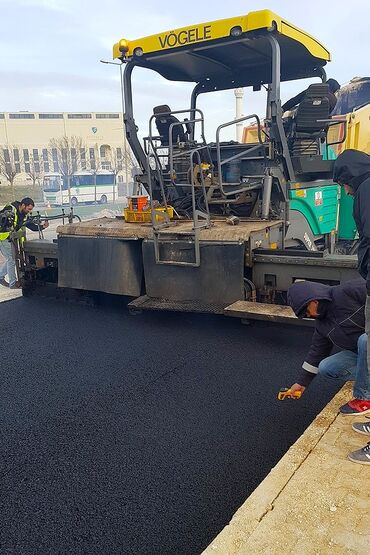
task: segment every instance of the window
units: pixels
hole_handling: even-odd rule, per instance
[[[117,159],[122,159],[122,150],[121,148],[117,148],[116,150],[117,154]]]
[[[39,161],[39,156],[38,149],[33,149],[33,157],[34,161],[38,161],[37,162]]]
[[[0,119],[5,119],[5,115],[2,113],[0,113]]]
[[[98,185],[104,185],[113,184],[114,180],[114,178],[113,174],[105,175],[99,175],[99,173],[96,177],[97,186]]]
[[[4,157],[4,159],[6,163],[10,163],[10,159],[9,150],[7,149],[3,149]]]
[[[76,175],[78,176],[73,176],[72,181],[73,186],[79,187],[78,186],[94,185],[94,176],[92,175]]]
[[[68,114],[68,119],[91,119],[92,117],[92,115],[91,114],[83,113],[77,113],[73,114]]]
[[[19,151],[18,149],[14,149],[13,152],[14,160],[15,162],[19,162]]]
[[[86,170],[87,165],[86,164],[86,150],[83,148],[80,149],[80,154],[81,168],[84,170]]]
[[[30,173],[30,166],[29,162],[26,162],[25,165],[25,171],[26,173]]]
[[[44,171],[45,173],[49,173],[50,169],[50,166],[48,162],[44,162]]]
[[[53,170],[56,174],[57,173],[59,172],[59,168],[58,163],[57,161],[53,161]]]
[[[62,190],[68,190],[68,180],[66,176],[63,176],[62,181]],[[72,179],[71,178],[69,182],[70,188],[72,185]]]
[[[61,113],[46,113],[42,114],[39,114],[39,119],[63,119],[63,114]]]
[[[40,173],[40,164],[39,162],[35,162],[34,167],[35,173]]]
[[[94,148],[90,148],[89,151],[90,159],[95,159],[95,152]]]
[[[105,157],[109,156],[110,152],[111,149],[109,145],[101,145],[100,148],[100,156],[103,158],[107,158]]]
[[[57,161],[58,159],[57,149],[56,148],[52,148],[52,157],[53,161]]]
[[[43,190],[46,191],[51,192],[55,192],[60,191],[62,183],[61,180],[62,179],[58,176],[45,176],[43,180]]]
[[[16,162],[15,165],[15,170],[17,173],[21,173],[21,167],[19,162]]]
[[[35,119],[35,115],[30,113],[13,113],[9,114],[9,119]]]
[[[76,150],[75,148],[71,148],[71,157],[72,167],[72,171],[75,172],[77,171],[77,155]]]
[[[44,162],[48,162],[48,150],[46,149],[42,149],[42,157]]]
[[[25,162],[28,162],[29,160],[29,153],[28,149],[23,149],[23,157]]]
[[[101,166],[103,170],[109,170],[107,171],[111,170],[111,163],[109,162],[103,162],[102,161]]]
[[[96,119],[119,119],[120,115],[117,113],[97,113],[96,115]]]

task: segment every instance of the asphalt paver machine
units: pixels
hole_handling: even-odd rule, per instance
[[[330,152],[336,145],[328,139],[328,131],[338,125],[346,126],[344,119],[330,119],[325,66],[331,59],[328,50],[311,36],[270,11],[262,10],[238,17],[195,25],[131,41],[122,38],[113,48],[114,57],[124,63],[123,80],[125,109],[124,118],[126,137],[141,170],[135,185],[147,192],[151,206],[151,223],[143,224],[107,219],[63,226],[58,229],[58,287],[135,296],[132,307],[140,308],[222,312],[232,303],[250,300],[271,303],[284,302],[284,293],[295,279],[314,279],[336,284],[355,275],[355,257],[347,254],[354,247],[355,233],[343,241],[338,235],[341,188],[331,180],[333,162]],[[161,106],[154,106],[143,141],[135,122],[132,77],[137,67],[156,72],[168,80],[195,84],[184,109],[170,111],[170,93]],[[253,113],[239,119],[220,123],[212,140],[206,139],[204,114],[197,102],[200,95],[248,86],[266,92],[266,111],[264,119]],[[296,110],[283,116],[280,97],[281,82],[317,77]],[[241,143],[223,139],[228,129],[241,122],[256,125],[255,143]],[[37,259],[43,258],[34,251],[29,260],[31,267]],[[168,206],[176,216],[170,219]],[[344,217],[351,218],[350,207]],[[339,141],[345,141],[345,131]]]

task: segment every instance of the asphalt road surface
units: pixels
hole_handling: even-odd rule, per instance
[[[276,390],[293,382],[312,333],[307,330],[261,323],[246,327],[237,320],[214,316],[149,313],[131,317],[122,307],[86,307],[33,298],[20,298],[0,305],[1,324],[1,400],[0,472],[1,480],[0,513],[0,554],[97,554],[198,555],[230,519],[233,514],[337,390],[318,378],[300,401],[276,401]]]

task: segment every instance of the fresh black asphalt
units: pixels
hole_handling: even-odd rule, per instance
[[[312,331],[263,323],[244,326],[237,320],[216,316],[162,313],[146,313],[131,317],[123,307],[87,307],[34,298],[21,298],[0,304],[1,384],[0,472],[1,480],[0,513],[0,554],[74,554],[197,555],[203,550],[333,395],[336,386],[318,378],[300,401],[276,401],[276,390],[292,383],[306,350]]]

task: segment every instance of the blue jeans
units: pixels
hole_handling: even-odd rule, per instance
[[[370,400],[370,376],[367,361],[367,334],[365,333],[358,338],[358,353],[345,350],[328,357],[321,361],[319,365],[319,373],[329,378],[349,380],[354,380],[353,391],[353,397],[357,399]]]
[[[0,240],[0,252],[6,260],[0,269],[0,278],[4,278],[7,273],[9,281],[9,286],[13,286],[17,281],[15,260],[14,258],[12,244],[7,240]]]

